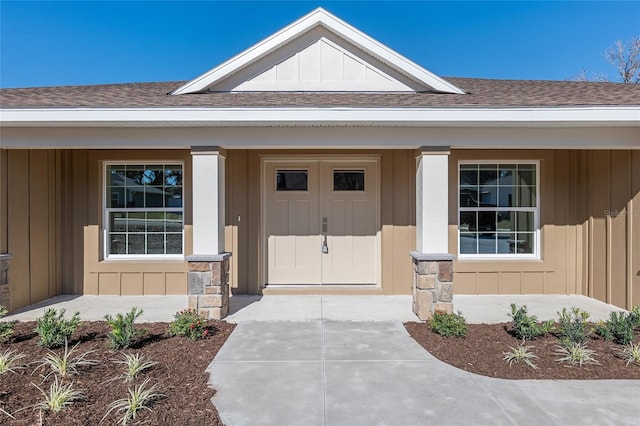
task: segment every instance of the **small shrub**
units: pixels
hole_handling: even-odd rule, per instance
[[[570,342],[568,344],[559,346],[555,352],[561,358],[557,358],[556,361],[561,362],[567,362],[572,365],[579,364],[580,367],[584,364],[600,364],[594,357],[596,353],[595,351],[587,348],[585,343]]]
[[[580,309],[576,307],[572,307],[570,312],[565,308],[560,312],[558,312],[559,317],[558,322],[558,334],[564,346],[567,346],[571,343],[582,344],[586,344],[591,333],[591,329],[588,321],[590,314],[586,311]]]
[[[169,324],[169,335],[173,335],[184,336],[191,340],[197,340],[205,338],[209,332],[205,327],[206,320],[193,309],[186,309],[175,314],[175,320]]]
[[[49,375],[54,374],[62,378],[70,376],[78,373],[78,368],[86,366],[96,365],[98,363],[93,360],[87,359],[87,356],[95,351],[92,350],[88,351],[74,357],[74,353],[79,344],[77,344],[69,351],[67,340],[65,339],[64,351],[62,355],[59,355],[51,350],[39,364],[35,371],[42,367],[48,366],[51,372],[45,376],[44,375],[43,381],[47,379]]]
[[[140,334],[144,334],[145,330],[139,330],[134,327],[134,323],[137,318],[142,315],[143,310],[133,307],[130,312],[123,316],[120,312],[114,317],[107,315],[104,317],[111,328],[111,331],[107,334],[110,341],[111,348],[115,350],[124,349],[130,346],[133,339]]]
[[[627,344],[619,351],[618,356],[623,359],[627,361],[625,366],[629,366],[629,364],[634,363],[640,365],[640,344],[635,344],[631,342]]]
[[[157,364],[157,362],[146,360],[144,356],[139,354],[123,354],[124,359],[116,361],[114,362],[125,365],[125,371],[121,377],[125,379],[128,382],[132,382],[138,374],[147,369],[152,367]]]
[[[116,409],[116,412],[124,412],[118,423],[122,425],[126,425],[131,421],[135,420],[137,415],[140,410],[146,410],[151,411],[150,404],[155,400],[163,396],[162,394],[156,393],[157,383],[147,389],[146,387],[149,381],[147,378],[140,386],[128,389],[129,394],[127,398],[117,400],[110,404],[107,412],[102,419],[102,421],[112,412]]]
[[[79,312],[75,312],[71,319],[67,320],[64,317],[66,310],[62,308],[58,313],[54,308],[50,308],[45,311],[43,316],[36,319],[36,332],[40,337],[40,345],[49,348],[61,347],[65,340],[69,338],[80,324]]]
[[[632,323],[634,328],[639,328],[640,326],[640,305],[638,306],[634,306],[629,314],[629,315],[631,319],[630,320]]]
[[[534,364],[533,360],[539,358],[530,351],[534,346],[525,346],[524,342],[516,348],[510,347],[510,351],[503,353],[504,357],[502,358],[511,366],[513,362],[522,362],[528,366],[534,369],[538,369],[538,367]]]
[[[519,307],[512,303],[511,306],[511,313],[509,314],[513,320],[512,326],[515,337],[525,340],[526,339],[530,340],[548,333],[553,327],[553,321],[548,321],[540,323],[535,315],[530,315],[528,314],[526,305]]]
[[[14,372],[18,369],[24,368],[24,365],[17,365],[19,360],[25,357],[25,355],[21,353],[16,353],[16,351],[7,349],[0,355],[0,375],[9,372]]]
[[[0,321],[0,339],[4,339],[11,336],[13,332],[13,328],[18,321],[14,320],[15,321]],[[5,317],[8,313],[7,307],[0,306],[0,318]]]
[[[42,394],[45,400],[37,404],[33,407],[43,410],[49,410],[57,412],[73,403],[75,401],[85,399],[85,398],[82,392],[73,389],[73,383],[66,385],[61,384],[56,377],[54,382],[51,384],[48,392],[46,392],[35,384],[34,385]]]
[[[467,329],[466,321],[459,310],[457,314],[440,311],[435,311],[433,317],[428,322],[430,329],[434,332],[447,337],[466,337]]]
[[[596,333],[606,340],[612,340],[619,344],[625,345],[633,341],[634,337],[634,319],[631,313],[613,311],[607,321],[598,323],[596,327]]]

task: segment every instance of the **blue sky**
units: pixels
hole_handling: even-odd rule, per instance
[[[612,81],[617,79],[615,69],[604,60],[602,52],[618,39],[627,40],[640,33],[640,1],[471,2],[455,1],[444,2],[416,1],[405,2],[365,1],[346,2],[302,1],[279,2],[261,1],[215,2],[211,1],[173,2],[58,1],[42,2],[0,0],[0,87],[21,87],[185,80],[193,78],[252,45],[317,7],[321,6],[379,41],[439,75],[464,77],[565,80],[575,75],[584,67],[589,74],[606,73]]]

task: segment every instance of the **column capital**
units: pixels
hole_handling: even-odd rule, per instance
[[[219,146],[191,146],[191,155],[217,155],[221,156],[225,158],[227,157],[227,150]]]
[[[418,152],[416,156],[417,158],[421,156],[428,155],[450,155],[450,146],[422,146],[416,151]]]

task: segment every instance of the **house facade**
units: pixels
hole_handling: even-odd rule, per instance
[[[230,294],[414,294],[414,310],[423,318],[433,309],[451,309],[452,294],[583,294],[625,308],[640,304],[640,86],[609,83],[491,80],[439,77],[319,8],[266,39],[191,81],[0,90],[0,303],[13,310],[59,294],[190,294],[190,304],[212,317],[225,316]]]

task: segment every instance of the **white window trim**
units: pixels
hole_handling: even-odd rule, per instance
[[[143,260],[147,261],[158,260],[184,260],[185,243],[184,214],[185,209],[184,202],[185,187],[184,174],[184,161],[178,160],[152,160],[148,161],[142,160],[126,160],[122,161],[103,161],[102,180],[103,202],[102,206],[103,238],[103,259],[106,261],[130,261]],[[181,166],[183,174],[182,190],[183,198],[183,203],[181,208],[131,208],[126,210],[145,212],[155,209],[159,211],[176,210],[181,212],[183,217],[182,236],[182,254],[110,254],[108,247],[108,235],[109,231],[108,224],[109,211],[122,209],[107,208],[107,202],[109,194],[107,194],[107,167],[115,165],[141,165],[164,165],[173,164]]]
[[[457,206],[457,217],[456,221],[457,225],[457,255],[459,260],[472,260],[511,261],[534,260],[541,260],[540,204],[540,160],[458,160],[456,188]],[[460,253],[460,214],[461,210],[460,203],[460,166],[466,164],[475,164],[479,165],[486,164],[528,164],[535,165],[536,169],[536,204],[534,216],[535,220],[535,245],[533,254],[520,254],[516,253],[510,254],[464,254]],[[515,211],[531,211],[531,208],[515,207],[504,208],[497,207],[493,208],[485,208],[485,210],[496,211],[510,210]]]

